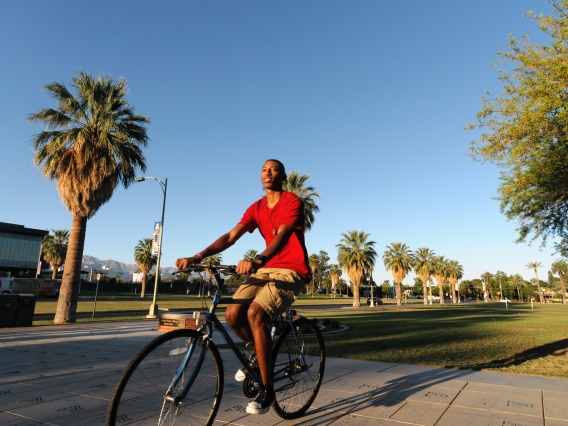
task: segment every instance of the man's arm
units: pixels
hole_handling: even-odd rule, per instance
[[[203,250],[195,254],[194,256],[185,258],[180,258],[176,260],[176,267],[179,269],[185,269],[191,264],[201,262],[205,258],[221,252],[225,250],[231,246],[246,232],[246,228],[242,224],[237,224],[232,230],[224,234]]]

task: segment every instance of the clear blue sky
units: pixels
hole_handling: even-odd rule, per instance
[[[508,35],[541,37],[536,24],[523,16],[529,10],[549,13],[550,7],[544,0],[270,1],[99,1],[95,2],[7,0],[0,2],[2,157],[0,180],[3,205],[0,220],[40,229],[70,229],[72,217],[60,201],[55,184],[44,179],[32,162],[31,137],[43,129],[26,121],[27,115],[54,104],[42,87],[53,81],[69,84],[79,70],[128,80],[129,100],[138,112],[151,118],[146,175],[168,180],[162,266],[173,266],[176,258],[194,254],[237,223],[247,206],[262,195],[259,174],[265,158],[279,158],[288,168],[311,176],[310,182],[321,195],[315,225],[306,236],[309,253],[325,250],[334,262],[341,233],[356,229],[370,232],[379,254],[374,275],[377,281],[393,278],[384,270],[381,257],[387,245],[400,240],[414,249],[425,246],[463,265],[466,279],[478,278],[484,271],[533,276],[524,266],[531,260],[544,263],[539,275],[543,280],[555,256],[552,249],[516,243],[515,223],[506,221],[496,200],[499,171],[490,165],[480,165],[467,156],[470,142],[477,135],[463,128],[474,121],[485,92],[500,93],[497,69],[490,66],[508,43]],[[157,182],[147,181],[117,191],[88,224],[84,254],[133,264],[133,250],[139,240],[151,236],[154,222],[160,218],[163,195]],[[263,243],[258,235],[246,236],[223,255],[226,263],[236,263],[247,249],[263,250]]]

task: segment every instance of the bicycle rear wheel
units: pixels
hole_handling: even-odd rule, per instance
[[[219,352],[214,343],[208,339],[203,339],[204,335],[194,330],[182,329],[161,335],[144,347],[131,362],[121,376],[116,386],[107,410],[106,425],[211,425],[220,405],[223,386],[223,366]],[[178,396],[191,376],[196,372],[196,378],[187,395],[179,405],[165,398],[166,391],[180,369],[185,358],[193,346],[194,351],[170,396],[174,398]],[[202,366],[197,365],[202,352],[204,356]]]
[[[276,397],[274,408],[278,415],[285,419],[294,419],[303,415],[309,408],[315,399],[322,382],[325,366],[325,348],[322,335],[316,324],[305,318],[299,318],[293,322],[294,331],[288,326],[278,338],[273,350],[273,378]]]

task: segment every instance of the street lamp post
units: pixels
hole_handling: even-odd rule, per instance
[[[149,318],[156,318],[158,310],[157,299],[157,293],[159,278],[160,268],[160,264],[162,248],[162,242],[164,222],[164,217],[166,204],[167,184],[167,177],[164,182],[163,182],[156,178],[151,176],[147,176],[143,177],[139,177],[134,180],[137,182],[141,182],[147,179],[153,179],[160,184],[163,194],[163,202],[161,220],[159,243],[158,250],[156,270],[154,290],[153,293],[153,300],[150,306],[149,313],[146,317]]]

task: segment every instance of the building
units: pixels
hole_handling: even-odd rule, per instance
[[[12,224],[0,222],[0,273],[17,277],[36,277],[40,264],[41,248],[41,244],[44,237],[49,234],[50,231],[27,228],[22,225]]]

